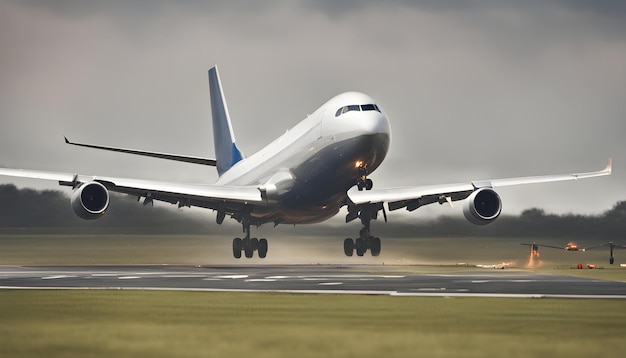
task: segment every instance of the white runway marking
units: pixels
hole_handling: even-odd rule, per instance
[[[143,277],[140,276],[121,276],[117,278],[120,280],[124,280],[139,279]]]
[[[266,278],[264,279],[246,279],[245,282],[275,282],[278,280],[274,279],[270,279]]]
[[[78,276],[68,275],[56,275],[54,276],[49,276],[41,277],[42,280],[62,279],[67,278],[74,278]]]
[[[217,275],[219,276],[214,276],[214,278],[223,279],[244,279],[250,277],[247,275]]]

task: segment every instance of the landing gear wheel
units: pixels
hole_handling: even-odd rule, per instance
[[[233,255],[236,259],[240,259],[242,254],[242,241],[240,238],[237,238],[233,239]]]
[[[344,251],[345,255],[349,257],[353,256],[355,246],[354,241],[350,238],[346,238],[344,241]]]
[[[367,190],[371,190],[373,187],[373,181],[370,179],[366,179],[365,182],[365,189]]]
[[[381,251],[381,242],[380,238],[376,237],[372,237],[371,239],[370,237],[370,246],[371,255],[374,256],[379,256]]]
[[[355,243],[357,256],[363,256],[367,250],[367,246],[365,240],[361,239],[363,238],[359,238],[355,240]]]
[[[258,241],[258,252],[259,258],[265,258],[267,254],[268,248],[268,243],[267,239],[263,238]]]

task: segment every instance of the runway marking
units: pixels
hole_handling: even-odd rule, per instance
[[[214,276],[214,278],[223,279],[244,279],[250,277],[247,275],[217,275],[219,276]]]
[[[415,289],[412,289],[412,291],[444,291],[447,289],[445,288],[419,288]]]
[[[179,274],[179,275],[174,274],[171,274],[167,275],[163,275],[159,277],[168,278],[204,278],[207,276],[205,275],[196,275],[192,274],[190,275]]]
[[[344,283],[342,282],[321,282],[323,283],[319,283],[319,285],[324,285],[328,286],[341,285]]]
[[[136,279],[140,279],[143,277],[139,276],[121,276],[117,278],[120,280],[127,280]]]
[[[248,279],[244,281],[246,282],[274,282],[278,281],[275,279],[271,279],[266,278],[262,279]]]
[[[469,282],[474,283],[487,283],[491,281],[487,280],[472,280]]]
[[[91,277],[111,277],[120,276],[120,274],[118,273],[103,273],[101,274],[91,274]]]
[[[56,275],[54,276],[49,276],[41,277],[42,280],[62,279],[65,278],[74,278],[78,276],[70,275]]]

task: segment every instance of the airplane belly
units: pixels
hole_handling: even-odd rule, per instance
[[[295,180],[292,188],[282,196],[275,206],[256,209],[252,214],[261,223],[272,222],[280,224],[298,224],[322,222],[336,215],[341,207],[346,204],[347,197],[346,192],[355,185],[362,172],[355,163],[360,162],[367,167],[369,173],[375,170],[383,160],[389,147],[389,136],[385,134],[374,134],[339,140],[332,140],[326,144],[291,170]]]

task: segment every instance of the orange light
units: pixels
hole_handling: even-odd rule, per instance
[[[359,168],[362,167],[363,163],[361,160],[357,160],[355,163],[355,168]]]

